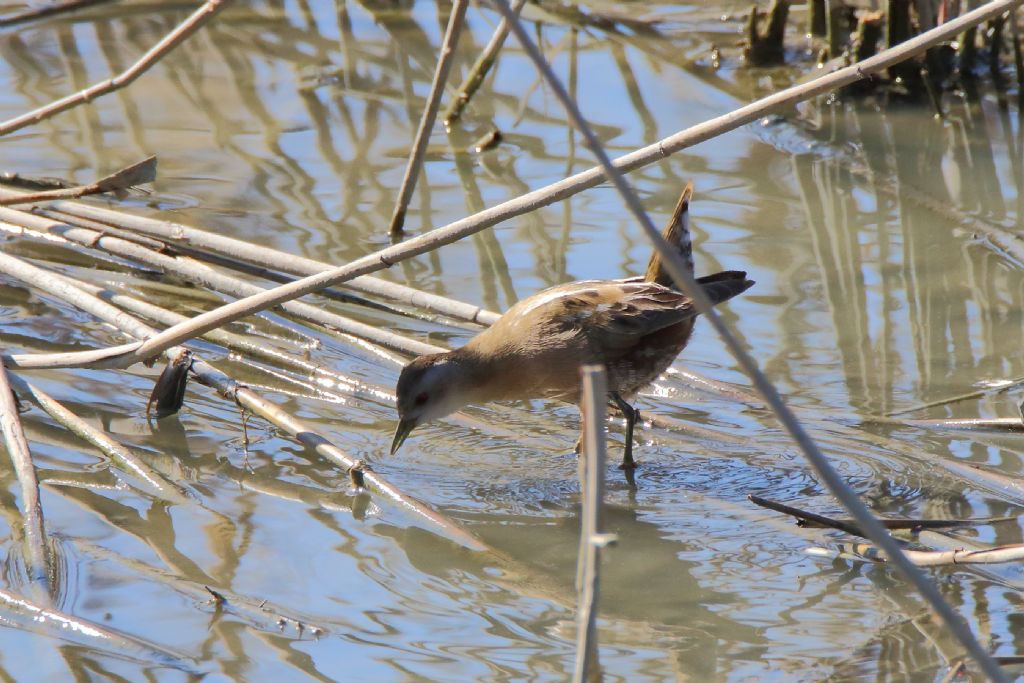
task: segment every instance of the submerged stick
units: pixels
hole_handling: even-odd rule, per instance
[[[692,299],[698,311],[708,319],[733,356],[761,394],[778,420],[801,450],[824,484],[852,515],[871,540],[883,549],[901,575],[914,586],[990,678],[998,682],[1006,680],[1001,670],[962,619],[946,601],[936,587],[901,551],[900,547],[833,467],[784,401],[778,391],[713,307],[681,256],[663,239],[645,211],[637,195],[608,157],[600,141],[524,29],[511,15],[506,0],[495,0],[495,4],[508,20],[519,42],[548,82],[574,125],[584,137],[607,175],[663,260],[663,264],[677,286]]]
[[[603,366],[588,365],[581,368],[582,382],[582,393],[581,411],[584,429],[583,451],[580,458],[580,483],[583,496],[580,541],[577,571],[577,587],[578,599],[576,661],[572,682],[579,683],[601,680],[600,667],[598,656],[597,619],[600,583],[600,562],[601,550],[615,539],[602,533],[606,450],[604,425],[607,384],[606,372]]]
[[[450,125],[461,117],[462,112],[472,97],[483,83],[494,63],[507,37],[509,29],[507,20],[502,18],[489,41],[471,68],[463,83],[459,86],[457,95],[443,114],[443,121],[446,127]],[[512,4],[512,13],[518,17],[527,0],[514,0]]]
[[[151,665],[155,662],[181,670],[197,678],[203,677],[196,667],[193,659],[160,645],[154,644],[136,636],[123,633],[84,619],[36,603],[6,590],[0,589],[0,612],[6,625],[31,632],[50,636],[77,644],[81,646],[115,652],[119,656],[127,655],[142,659]]]
[[[162,58],[194,33],[221,10],[229,0],[207,0],[181,24],[168,34],[129,68],[117,75],[104,81],[99,82],[87,88],[0,124],[0,136],[6,135],[22,128],[52,117],[67,110],[129,85]]]
[[[21,422],[16,400],[5,367],[0,362],[0,429],[20,487],[23,508],[24,532],[29,580],[43,589],[43,594],[49,599],[53,598],[51,581],[52,577],[50,556],[39,492],[39,484]]]
[[[853,520],[832,518],[750,494],[747,498],[756,505],[797,518],[798,526],[809,528],[830,528],[846,532],[851,535],[865,537],[864,533]],[[1015,518],[996,518],[975,520],[967,519],[881,519],[877,520],[887,529],[896,530],[944,529],[968,526],[985,525],[999,522],[1015,520]]]
[[[468,0],[454,0],[428,98],[418,128],[389,227],[389,235],[398,236],[402,235],[406,212],[413,194],[439,107],[441,98],[454,58],[454,51],[464,24],[465,14],[468,7]]]

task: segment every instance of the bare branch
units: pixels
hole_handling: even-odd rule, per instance
[[[0,136],[6,135],[22,128],[52,117],[67,110],[129,85],[162,58],[201,27],[227,4],[228,0],[208,0],[203,5],[126,70],[111,78],[0,124]]]

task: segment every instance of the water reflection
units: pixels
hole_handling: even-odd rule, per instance
[[[498,406],[471,412],[478,422],[434,425],[394,459],[381,457],[395,414],[385,398],[398,367],[325,331],[297,332],[297,325],[275,318],[236,326],[278,350],[302,354],[374,390],[373,399],[324,390],[317,402],[308,371],[232,360],[224,367],[253,386],[273,387],[277,400],[410,492],[460,518],[504,556],[471,556],[419,527],[385,502],[352,495],[346,474],[253,419],[245,452],[236,407],[196,386],[182,416],[149,424],[141,411],[156,373],[40,373],[50,391],[198,493],[194,506],[168,505],[120,483],[109,466],[34,410],[27,418],[41,461],[48,526],[59,531],[73,577],[63,583],[67,610],[196,654],[204,670],[239,680],[298,675],[325,680],[563,680],[572,657],[576,540],[574,409],[562,406]],[[1014,230],[1022,200],[1022,135],[1010,101],[982,93],[981,99],[950,98],[942,121],[926,105],[877,107],[874,102],[814,103],[786,121],[767,121],[637,172],[632,178],[657,221],[666,218],[687,178],[696,179],[695,227],[698,269],[748,268],[759,285],[725,310],[726,317],[804,417],[830,456],[875,509],[898,516],[1014,516],[1019,500],[947,465],[964,461],[1016,476],[1022,452],[1013,438],[937,434],[864,420],[964,391],[984,381],[1022,376],[1019,265],[991,235]],[[445,12],[423,3],[342,2],[236,5],[129,89],[23,131],[3,143],[10,170],[83,180],[154,151],[162,158],[154,195],[130,200],[130,208],[338,264],[387,243],[386,224],[433,66]],[[605,568],[601,656],[610,678],[631,680],[930,679],[959,653],[920,616],[921,606],[885,568],[804,557],[807,545],[828,545],[830,534],[798,530],[744,501],[753,492],[833,513],[834,505],[771,420],[756,408],[683,390],[671,376],[640,407],[689,432],[644,429],[638,491],[630,492],[612,470],[608,527],[621,538]],[[611,149],[628,151],[795,79],[799,70],[740,73],[726,48],[719,71],[706,63],[709,44],[730,45],[739,22],[719,22],[722,9],[651,7],[663,22],[599,23],[530,7],[540,41]],[[518,50],[512,48],[458,125],[435,133],[409,217],[410,231],[429,230],[587,167],[591,158]],[[542,287],[574,278],[628,275],[641,269],[649,251],[609,188],[601,187],[392,269],[389,278],[499,310]],[[19,114],[125,66],[183,17],[184,8],[146,6],[118,15],[111,7],[1,35],[2,115]],[[118,335],[66,306],[7,281],[0,283],[3,340],[9,349],[67,349],[116,343]],[[147,272],[97,260],[90,253],[16,237],[3,249],[190,315],[213,306],[212,298],[178,286],[155,286]],[[948,596],[1002,654],[1020,649],[1016,570],[937,572]],[[6,647],[53,648],[73,667],[134,679],[149,665],[6,628]],[[470,329],[323,302],[325,306],[432,341],[463,343]],[[701,327],[683,362],[715,378],[745,383],[710,331]],[[22,586],[14,478],[5,472],[0,497],[6,540],[5,584]],[[931,409],[916,416],[1013,415],[1017,390]],[[490,33],[493,14],[473,11],[457,69],[461,74]],[[1018,524],[978,529],[984,542],[1020,542]],[[474,140],[497,127],[505,144],[482,155],[469,150]],[[201,586],[232,594],[223,611],[208,603]],[[26,679],[25,665],[4,660],[8,675]],[[325,628],[319,640],[298,622]]]

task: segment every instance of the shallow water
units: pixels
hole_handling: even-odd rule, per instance
[[[473,408],[480,430],[444,421],[419,429],[396,456],[386,456],[396,415],[388,403],[353,399],[284,370],[227,360],[219,347],[202,346],[203,355],[311,424],[407,492],[457,519],[504,555],[473,554],[430,532],[386,501],[352,499],[346,474],[259,419],[249,420],[247,453],[235,405],[195,384],[180,416],[148,424],[144,407],[158,370],[24,372],[47,391],[192,488],[198,501],[169,505],[121,482],[104,460],[34,408],[24,416],[42,481],[46,522],[62,561],[57,608],[181,655],[177,661],[24,625],[0,629],[1,670],[15,680],[66,680],[68,668],[99,678],[241,680],[566,680],[575,653],[574,581],[578,531],[574,408],[556,403]],[[956,215],[921,208],[922,191],[988,224],[1014,228],[1019,217],[1022,151],[1018,112],[986,94],[976,106],[951,97],[945,122],[926,106],[816,103],[719,137],[630,176],[656,223],[666,220],[686,180],[696,182],[693,212],[698,272],[745,268],[758,285],[722,309],[725,317],[849,481],[880,514],[913,517],[1009,517],[1019,508],[1013,495],[942,463],[971,462],[1014,477],[1022,461],[1018,439],[871,422],[883,414],[1021,375],[1022,271]],[[386,228],[443,27],[434,5],[295,2],[231,8],[129,88],[5,138],[4,170],[83,181],[154,152],[161,160],[154,192],[116,205],[340,265],[387,244]],[[643,411],[707,430],[698,434],[643,428],[635,492],[609,467],[607,527],[620,541],[605,557],[601,604],[601,658],[608,680],[936,680],[959,650],[922,615],[922,601],[887,567],[807,556],[808,547],[833,547],[840,534],[801,528],[746,501],[751,493],[837,516],[838,507],[769,415],[733,400],[691,391],[671,374],[638,402]],[[644,6],[659,31],[572,29],[530,9],[548,54],[614,156],[639,147],[797,80],[807,68],[747,72],[738,67],[739,17],[687,6]],[[591,157],[516,46],[448,137],[438,126],[407,224],[411,234],[434,228],[591,166]],[[605,185],[390,269],[383,277],[499,310],[543,287],[573,279],[640,273],[650,250],[611,186]],[[185,16],[180,7],[142,5],[120,17],[114,7],[0,32],[0,117],[6,119],[121,69]],[[69,306],[0,276],[0,338],[8,349],[48,350],[118,344],[122,337]],[[931,570],[944,593],[998,655],[1021,651],[1018,568]],[[272,317],[233,327],[368,383],[392,387],[400,367],[339,337]],[[79,251],[18,237],[2,249],[189,313],[211,306],[209,297],[80,255]],[[26,593],[14,475],[3,468],[3,589]],[[472,330],[316,300],[329,308],[437,344],[462,344]],[[703,324],[676,367],[748,386],[712,332]],[[1016,416],[1020,391],[909,414],[918,418]],[[489,36],[495,17],[471,7],[457,67],[461,75]],[[952,534],[985,542],[1021,542],[1019,524],[1006,522]],[[495,125],[506,142],[484,155],[465,150]],[[216,609],[203,585],[228,595],[229,607]],[[723,47],[723,65],[712,69],[709,44]],[[613,458],[623,437],[612,427]]]

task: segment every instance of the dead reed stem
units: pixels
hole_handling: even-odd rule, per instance
[[[287,254],[270,248],[176,223],[121,212],[78,202],[58,201],[50,205],[50,209],[57,209],[59,216],[50,210],[43,210],[42,214],[54,219],[65,221],[70,217],[97,221],[116,227],[199,249],[205,249],[235,259],[294,274],[309,275],[332,269],[332,265],[304,257]],[[362,276],[346,282],[346,286],[356,290],[432,311],[457,319],[489,325],[501,316],[497,313],[483,310],[478,306],[439,296],[370,276]],[[0,187],[0,197],[18,195],[17,191]]]
[[[10,381],[22,395],[30,398],[52,418],[70,431],[97,448],[133,478],[144,483],[148,490],[166,500],[179,503],[188,501],[193,496],[179,485],[171,481],[138,458],[128,448],[117,442],[76,415],[59,402],[37,387],[15,376],[11,376]]]
[[[74,243],[93,248],[101,248],[109,253],[128,258],[156,268],[212,290],[238,297],[252,296],[268,290],[236,278],[225,275],[200,262],[184,257],[169,256],[121,238],[108,236],[91,229],[70,227],[65,224],[18,210],[0,206],[0,219],[8,223],[44,233],[52,233]],[[298,318],[315,323],[340,332],[371,341],[385,348],[413,355],[438,352],[444,349],[398,335],[382,329],[341,316],[304,302],[290,301],[280,306],[284,311]]]
[[[168,34],[136,62],[123,72],[109,79],[97,83],[87,88],[0,124],[0,137],[27,126],[40,122],[81,104],[89,102],[99,97],[127,86],[199,29],[225,6],[229,0],[207,0],[181,24]]]
[[[23,528],[26,547],[27,571],[29,580],[41,589],[42,596],[49,600],[53,599],[51,560],[45,528],[38,481],[18,410],[18,406],[5,368],[0,362],[0,430],[3,434],[4,442],[15,471],[20,486],[23,509]]]
[[[600,567],[601,551],[612,539],[603,533],[604,472],[606,459],[605,406],[607,399],[607,381],[604,366],[583,366],[581,370],[582,380],[582,394],[581,413],[583,417],[584,435],[583,451],[580,457],[580,482],[583,501],[581,513],[581,529],[576,581],[578,597],[576,662],[572,681],[576,683],[599,681],[601,676],[598,654],[597,618],[600,589]]]
[[[454,121],[458,120],[469,101],[483,83],[487,75],[494,64],[508,34],[508,23],[502,18],[489,41],[471,68],[465,79],[458,89],[458,93],[449,105],[443,116],[444,126],[451,126]],[[518,17],[527,0],[514,0],[512,7],[513,14]]]
[[[454,0],[442,44],[429,95],[418,128],[389,227],[389,235],[398,236],[402,235],[406,212],[418,179],[429,140],[436,118],[444,88],[454,59],[454,52],[464,24],[465,14],[469,4],[468,0]]]
[[[205,384],[292,435],[303,444],[347,470],[357,461],[307,425],[196,357],[192,368],[195,375]],[[6,254],[0,251],[0,272],[6,273],[77,307],[117,328],[127,335],[143,339],[156,335],[157,331],[117,308],[75,286],[68,280]],[[366,471],[365,479],[369,488],[389,499],[431,529],[468,548],[479,551],[487,551],[488,547],[452,520],[428,507],[401,491],[372,471]],[[184,349],[173,347],[163,353],[169,359],[176,356]]]
[[[946,601],[936,587],[901,551],[899,546],[827,460],[773,385],[719,315],[714,310],[683,260],[662,237],[647,215],[638,197],[609,159],[600,142],[561,83],[519,22],[513,17],[505,0],[495,0],[496,5],[509,22],[512,31],[560,100],[571,121],[584,137],[607,175],[663,259],[663,263],[676,285],[693,300],[698,311],[706,316],[739,364],[748,375],[780,422],[799,447],[825,485],[852,515],[868,537],[883,550],[891,563],[922,595],[988,676],[994,681],[1006,681],[1003,672],[960,617]],[[1007,8],[1014,6],[1021,0],[1007,0]],[[983,15],[977,10],[966,15],[978,17]],[[900,51],[899,46],[888,52]]]
[[[602,182],[607,176],[604,167],[596,167],[576,175],[432,231],[378,251],[344,265],[226,305],[216,310],[196,316],[187,324],[170,328],[141,345],[123,345],[112,351],[118,357],[91,364],[106,367],[127,367],[212,329],[301,296],[389,267],[395,263],[430,251],[506,220],[568,197]],[[729,113],[682,131],[617,159],[612,166],[619,172],[628,172],[662,159],[673,153],[757,120],[764,115],[849,84],[924,52],[927,48],[954,37],[966,27],[976,25],[1022,4],[1024,0],[995,0],[986,5],[858,64],[838,70],[809,82],[786,89]]]
[[[973,564],[995,564],[1024,561],[1024,544],[1015,544],[977,550],[960,549],[945,551],[924,551],[903,549],[902,553],[917,567],[931,567]],[[837,549],[840,554],[874,562],[890,562],[890,556],[885,552],[868,543],[844,543],[837,543]],[[810,554],[827,554],[833,551],[823,549],[809,549]]]

